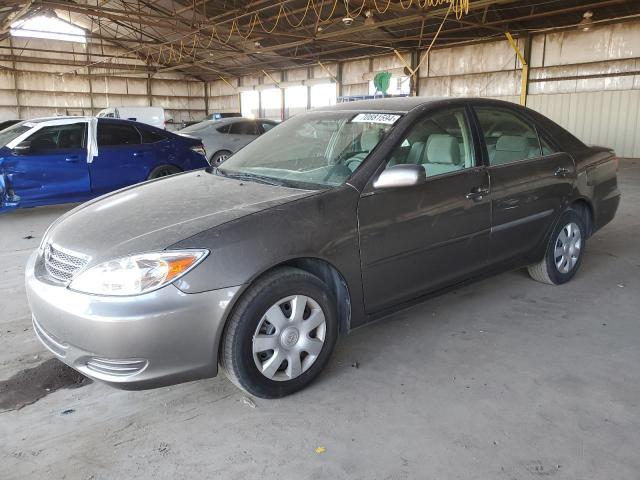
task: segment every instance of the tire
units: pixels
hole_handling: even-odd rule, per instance
[[[223,163],[231,154],[233,153],[227,150],[220,150],[215,153],[211,156],[210,163],[212,166],[216,167]]]
[[[528,267],[528,273],[533,279],[543,283],[558,285],[565,283],[572,279],[580,267],[586,244],[587,231],[584,217],[577,210],[569,209],[563,213],[548,242],[544,257],[541,261]]]
[[[334,348],[338,333],[336,302],[326,285],[317,277],[300,269],[283,267],[266,274],[247,290],[234,308],[223,335],[220,352],[220,365],[229,379],[237,386],[251,395],[263,398],[280,398],[300,390],[312,382],[326,364]],[[299,321],[295,315],[296,305],[306,307],[298,310],[304,313]],[[322,319],[320,313],[324,316],[324,323],[313,330],[306,330]],[[295,370],[296,357],[299,361],[299,370]]]
[[[178,167],[171,165],[161,165],[156,167],[149,173],[148,180],[155,179],[172,175],[182,172]]]

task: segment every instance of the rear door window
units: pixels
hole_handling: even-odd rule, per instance
[[[137,145],[141,144],[141,135],[135,127],[131,125],[98,122],[97,135],[98,146],[110,146],[133,145]]]
[[[238,122],[231,125],[230,132],[231,134],[242,135],[259,135],[258,127],[256,123],[252,121],[246,121],[242,122]]]
[[[542,151],[540,142],[535,126],[514,113],[506,109],[490,107],[474,107],[486,145],[489,162],[491,166],[506,164],[542,156]]]

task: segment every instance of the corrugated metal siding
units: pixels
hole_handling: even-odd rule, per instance
[[[570,131],[587,144],[595,144],[614,148],[617,154],[624,157],[640,157],[640,90],[625,90],[621,91],[609,91],[532,95],[528,96],[527,106],[545,115]]]

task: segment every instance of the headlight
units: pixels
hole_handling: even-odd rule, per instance
[[[161,252],[144,253],[107,261],[80,273],[69,285],[70,289],[84,293],[100,295],[127,296],[142,294],[158,289],[178,279],[192,269],[208,255],[208,250],[170,250]]]

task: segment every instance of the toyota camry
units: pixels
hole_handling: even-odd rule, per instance
[[[217,167],[188,172],[117,191],[81,205],[54,222],[27,263],[26,282],[35,333],[44,345],[64,362],[88,376],[120,388],[142,389],[216,376],[219,366],[237,386],[256,396],[270,398],[285,396],[308,385],[328,362],[338,335],[432,295],[478,277],[515,268],[527,268],[533,279],[558,286],[572,279],[579,270],[588,238],[614,218],[620,198],[617,182],[617,159],[611,149],[586,145],[546,117],[515,104],[485,99],[438,99],[413,97],[347,103],[300,114],[271,129]]]

